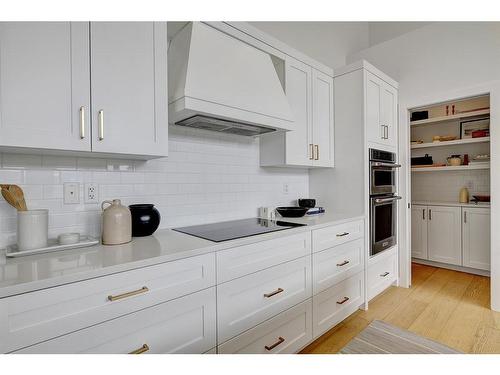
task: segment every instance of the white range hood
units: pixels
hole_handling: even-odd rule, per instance
[[[253,136],[275,131],[293,130],[294,119],[284,92],[270,56],[263,52],[201,22],[191,22],[175,35],[170,44],[168,52],[169,74],[169,122],[178,125],[236,134]]]

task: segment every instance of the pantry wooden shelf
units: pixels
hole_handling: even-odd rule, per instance
[[[469,165],[453,166],[431,167],[412,167],[411,170],[413,172],[427,172],[448,171],[467,170],[490,169],[490,165],[488,164],[481,164],[477,165],[471,164]]]
[[[441,122],[459,119],[464,119],[478,116],[489,115],[491,111],[488,109],[482,109],[484,110],[471,111],[473,112],[460,113],[452,115],[436,117],[422,120],[412,121],[410,123],[411,126],[427,125]]]
[[[482,137],[478,138],[474,138],[460,139],[451,141],[435,142],[429,143],[413,144],[411,145],[411,149],[416,149],[436,147],[443,147],[448,146],[459,145],[479,143],[483,143],[490,142],[490,137]]]

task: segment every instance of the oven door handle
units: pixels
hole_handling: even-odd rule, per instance
[[[390,202],[401,199],[403,198],[400,196],[393,196],[395,197],[383,198],[375,198],[374,201],[376,203],[383,203]]]
[[[395,168],[399,168],[402,166],[399,164],[386,163],[380,162],[372,162],[371,165],[373,167],[382,167]]]

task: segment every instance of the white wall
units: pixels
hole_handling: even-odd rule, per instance
[[[52,237],[65,232],[77,231],[83,234],[100,235],[100,206],[96,204],[83,204],[83,182],[93,182],[99,184],[99,202],[106,199],[121,198],[124,204],[143,203],[154,203],[162,215],[161,228],[204,223],[257,216],[257,207],[265,205],[290,205],[294,199],[308,196],[308,171],[303,169],[259,168],[259,139],[217,134],[208,132],[170,127],[169,157],[147,162],[139,161],[9,154],[0,155],[0,182],[19,184],[25,191],[28,208],[49,208],[49,232]],[[8,244],[15,243],[16,211],[0,198],[0,248]],[[80,182],[80,204],[63,205],[63,182]],[[283,183],[289,184],[289,194],[283,194]]]
[[[491,150],[492,166],[496,165],[500,157],[500,137],[496,128],[500,122],[500,84],[500,22],[490,23],[467,22],[444,23],[440,22],[428,25],[354,54],[347,58],[349,62],[364,58],[400,82],[399,98],[400,104],[400,125],[408,122],[407,107],[430,104],[434,102],[491,92]],[[500,206],[494,196],[500,192],[500,171],[493,167],[491,171],[492,217],[492,243],[491,304],[493,309],[500,311],[500,235],[496,229],[500,218]],[[408,163],[408,145],[401,142],[400,159],[404,165]],[[409,262],[408,248],[403,237],[400,243],[405,244],[401,256],[406,255]],[[405,180],[400,179],[400,193],[404,194],[407,188]],[[406,140],[408,136],[407,128],[401,128],[402,140]],[[407,226],[403,216],[400,223]],[[404,214],[406,205],[401,205]],[[402,172],[408,170],[402,167]]]
[[[369,46],[368,26],[368,22],[250,22],[250,24],[256,27],[322,63],[333,68],[344,66],[346,61],[346,56]]]

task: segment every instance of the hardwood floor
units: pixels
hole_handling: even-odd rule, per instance
[[[466,353],[500,353],[500,313],[489,310],[490,300],[490,278],[418,264],[412,264],[412,288],[404,288],[392,287],[371,301],[368,311],[358,311],[312,343],[300,352],[307,354],[336,353],[371,322],[375,319],[382,320],[439,342]]]

